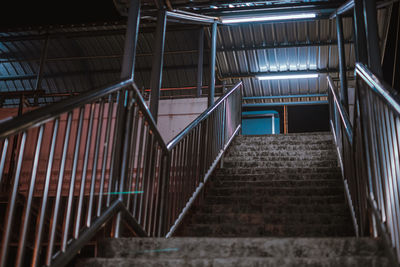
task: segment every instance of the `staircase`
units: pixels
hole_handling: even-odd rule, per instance
[[[223,168],[216,170],[205,188],[205,198],[202,204],[193,208],[176,234],[177,238],[166,239],[158,238],[139,238],[106,240],[99,245],[99,258],[85,259],[79,261],[77,266],[364,266],[390,266],[383,254],[381,241],[368,238],[355,238],[351,219],[346,202],[334,145],[330,133],[313,133],[264,136],[237,136],[224,158]]]

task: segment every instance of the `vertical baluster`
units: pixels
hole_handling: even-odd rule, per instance
[[[135,192],[135,190],[133,186],[134,183],[136,188],[136,181],[134,181],[134,169],[136,157],[137,143],[138,131],[138,125],[140,116],[139,115],[139,109],[137,104],[135,103],[134,107],[133,118],[134,121],[131,135],[130,144],[131,145],[129,158],[128,175],[128,186],[129,192],[131,190]],[[126,207],[128,211],[129,209],[130,211],[132,195],[128,193],[127,199],[127,203]]]
[[[170,223],[172,225],[176,217],[177,209],[177,202],[178,196],[177,192],[178,176],[178,148],[179,144],[173,148],[172,153],[172,166],[171,170],[172,176],[172,181],[171,179],[172,187],[171,191],[172,196],[171,203],[172,206],[170,218],[171,218]]]
[[[138,153],[137,157],[136,170],[135,187],[134,192],[140,189],[139,185],[140,183],[142,187],[141,189],[143,189],[143,179],[141,179],[142,175],[142,159],[143,149],[145,144],[144,140],[146,131],[144,122],[144,118],[141,112],[139,110],[140,122],[140,133],[138,139]],[[137,206],[138,202],[138,197],[143,195],[141,194],[135,194],[134,196],[132,208],[132,212],[133,216],[139,216],[135,213],[139,210]]]
[[[143,138],[144,148],[143,159],[143,167],[142,180],[141,178],[142,184],[142,190],[145,193],[141,194],[140,193],[139,201],[138,220],[139,224],[142,222],[143,200],[148,195],[144,196],[146,194],[147,194],[148,189],[146,184],[145,183],[147,180],[147,166],[148,162],[147,158],[149,153],[148,152],[150,149],[150,135],[147,123],[148,122],[144,121],[145,132],[144,133]],[[145,119],[143,116],[143,120],[145,120]]]
[[[22,165],[23,156],[24,152],[27,133],[23,132],[21,140],[20,147],[18,154],[17,167],[12,185],[12,191],[8,202],[6,214],[7,214],[4,227],[3,233],[0,262],[0,267],[6,267],[6,261],[8,254],[8,250],[10,238],[10,235],[12,231],[13,222],[16,205],[16,200],[17,196]]]
[[[95,146],[93,159],[92,170],[92,175],[91,180],[89,197],[89,201],[86,218],[86,227],[90,227],[92,218],[94,199],[95,189],[97,173],[97,168],[99,155],[99,151],[100,143],[102,132],[102,128],[104,113],[104,101],[102,100],[101,99],[98,113],[97,130],[96,129]],[[99,198],[101,198],[101,195],[99,195]]]
[[[36,226],[36,230],[34,248],[32,260],[32,266],[37,266],[39,263],[40,254],[41,248],[42,236],[44,228],[44,222],[46,213],[50,183],[52,174],[51,175],[52,169],[55,149],[59,124],[59,117],[54,121],[53,130],[51,144],[50,148],[45,181],[43,194],[42,195],[42,201],[40,209],[38,223]]]
[[[393,196],[393,200],[392,204],[394,217],[395,218],[394,227],[395,246],[397,249],[400,245],[400,215],[399,202],[400,204],[399,194],[396,182],[397,178],[400,173],[398,161],[399,157],[398,156],[398,152],[396,148],[397,146],[397,139],[395,135],[394,120],[392,111],[389,111],[388,106],[384,106],[385,111],[389,141],[389,145],[388,149],[389,149],[391,168],[392,174],[389,181]]]
[[[384,129],[384,122],[383,113],[379,106],[380,102],[374,102],[374,95],[369,90],[368,94],[369,100],[372,104],[370,112],[370,120],[372,124],[372,129],[375,135],[373,139],[375,143],[376,147],[376,154],[378,158],[378,161],[374,161],[375,166],[380,176],[375,178],[375,190],[378,191],[374,193],[378,195],[378,204],[381,203],[382,207],[387,215],[391,218],[393,213],[387,213],[388,203],[389,202],[388,198],[389,190],[387,183],[387,179],[389,175],[387,164],[388,157],[387,150],[384,149],[387,143],[387,138],[386,133]]]
[[[3,142],[3,147],[1,156],[0,165],[0,183],[2,182],[3,174],[7,152],[9,141],[8,137],[7,139],[6,137]]]
[[[50,267],[53,251],[54,243],[56,232],[57,227],[58,215],[61,203],[61,197],[62,189],[64,178],[64,174],[66,161],[67,153],[69,142],[71,128],[72,118],[72,113],[68,113],[67,118],[67,123],[65,131],[64,142],[61,161],[60,165],[58,181],[55,201],[51,218],[50,234],[49,239],[47,250],[46,265]]]
[[[384,134],[385,145],[382,149],[385,151],[386,157],[386,163],[387,175],[385,181],[387,188],[386,194],[389,198],[387,205],[391,212],[392,217],[391,224],[391,235],[393,244],[391,245],[395,246],[397,242],[398,238],[398,233],[397,229],[398,221],[398,214],[396,214],[395,203],[395,194],[392,182],[393,178],[396,174],[394,172],[394,161],[392,153],[393,143],[391,138],[391,134],[390,123],[389,121],[387,108],[379,99],[378,103],[378,107],[380,110],[382,121],[384,128],[383,130]]]
[[[184,143],[184,139],[180,142],[179,146],[178,159],[178,183],[177,192],[178,196],[177,205],[177,212],[176,216],[178,216],[180,213],[183,193],[183,180],[184,178],[182,164],[183,166],[183,161]]]
[[[26,204],[24,205],[24,209],[22,217],[23,222],[22,222],[19,241],[18,248],[18,252],[16,261],[15,266],[22,266],[23,262],[25,249],[26,245],[27,231],[29,223],[32,203],[33,196],[37,173],[38,165],[40,154],[42,139],[43,137],[44,125],[41,125],[39,128],[36,144],[35,152],[32,166],[32,170],[30,182]]]
[[[155,168],[156,172],[154,174],[155,178],[155,182],[152,186],[154,191],[154,195],[151,200],[151,206],[149,222],[150,228],[151,229],[149,232],[151,236],[155,236],[157,223],[157,217],[159,210],[159,205],[161,191],[160,185],[162,177],[161,173],[160,173],[162,165],[162,157],[161,148],[157,141],[157,147],[155,160],[156,162]]]
[[[147,179],[148,183],[147,184],[147,188],[146,192],[148,192],[146,199],[144,213],[144,223],[142,223],[146,226],[147,224],[147,232],[150,232],[151,222],[151,216],[153,208],[154,194],[154,186],[156,179],[154,171],[156,167],[157,161],[156,162],[157,156],[157,151],[158,143],[155,139],[155,137],[153,133],[151,136],[151,140],[152,144],[150,148],[150,156],[149,169]]]
[[[80,225],[82,218],[83,212],[84,196],[85,192],[86,180],[90,150],[91,144],[92,134],[94,115],[94,111],[95,105],[91,103],[90,108],[90,112],[86,140],[86,144],[84,157],[83,168],[81,178],[80,189],[78,203],[77,211],[75,220],[74,237],[74,238],[78,238],[80,229]]]
[[[79,109],[78,126],[76,132],[74,151],[72,170],[71,177],[69,185],[69,189],[67,205],[65,210],[62,241],[61,248],[61,252],[65,252],[67,247],[68,238],[70,223],[72,211],[72,207],[74,196],[75,186],[77,167],[79,156],[79,151],[83,125],[84,116],[85,108],[83,107]]]
[[[97,214],[98,218],[101,214],[102,206],[103,195],[104,193],[105,175],[106,171],[109,152],[109,148],[113,148],[110,145],[111,126],[113,113],[114,109],[113,99],[113,95],[110,95],[108,99],[108,108],[106,130],[103,149],[103,155],[101,173],[98,204],[97,207]],[[109,174],[110,178],[111,174]]]
[[[106,206],[109,207],[111,203],[111,201],[112,195],[110,194],[114,188],[116,182],[113,176],[114,172],[115,163],[116,157],[116,153],[118,149],[117,147],[118,141],[118,137],[117,130],[119,114],[120,110],[118,108],[119,103],[124,100],[123,99],[123,95],[122,91],[118,91],[116,97],[116,117],[114,127],[111,149],[112,149],[111,156],[110,168],[109,173],[109,177],[107,195],[107,202]],[[113,108],[114,106],[114,101],[113,103]]]

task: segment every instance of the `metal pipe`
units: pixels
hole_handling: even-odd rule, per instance
[[[19,240],[18,249],[17,259],[15,265],[16,266],[22,266],[24,261],[24,254],[26,245],[26,241],[31,209],[35,183],[36,182],[37,172],[40,155],[41,146],[42,142],[44,129],[44,125],[39,127],[38,136],[36,142],[36,146],[33,163],[32,164],[32,169],[30,183],[26,202],[22,218],[23,222],[21,229],[21,232]]]
[[[36,232],[31,266],[38,266],[40,257],[41,245],[43,232],[46,212],[47,209],[48,197],[50,186],[53,163],[58,131],[59,123],[59,118],[54,121],[52,137],[50,148],[48,161],[47,165],[46,176],[44,183],[44,187],[43,192],[41,197],[42,201],[39,214],[40,214],[36,225]]]
[[[177,11],[179,10],[175,10],[173,11],[166,11],[166,15],[170,18],[174,18],[180,20],[194,22],[202,23],[203,24],[211,24],[215,22],[216,18],[202,15],[194,14],[196,13]]]
[[[346,13],[353,9],[355,4],[354,5],[354,0],[348,0],[348,1],[339,7],[336,11],[331,14],[330,19],[337,17],[337,15],[341,15]]]
[[[364,20],[363,15],[363,0],[354,0],[355,5],[354,10],[354,17],[353,21],[354,23],[354,30],[356,57],[356,61],[361,63],[366,64],[368,60],[367,56],[366,43],[366,37]]]
[[[340,99],[347,112],[348,112],[349,108],[348,101],[348,90],[347,85],[346,66],[345,51],[344,42],[342,17],[341,15],[337,15],[336,20],[337,32],[338,46],[339,62],[340,76],[341,90]]]
[[[217,24],[215,21],[212,25],[211,32],[211,40],[210,61],[210,79],[209,83],[208,102],[208,107],[212,106],[214,104],[215,86],[215,74],[216,54],[217,33]]]
[[[56,233],[57,227],[58,216],[61,204],[62,198],[61,193],[62,195],[62,190],[64,178],[64,174],[67,157],[67,152],[69,144],[69,140],[70,136],[72,119],[72,113],[68,113],[67,118],[67,123],[65,131],[64,141],[61,160],[60,164],[58,180],[56,195],[52,213],[51,218],[51,222],[49,240],[47,250],[46,265],[50,267],[52,259]]]
[[[400,113],[400,101],[396,91],[393,90],[393,89],[380,79],[365,66],[361,63],[356,63],[356,72],[370,87],[373,91],[377,93],[380,97],[384,99],[389,106],[399,115]]]
[[[243,97],[243,100],[248,100],[265,99],[273,99],[290,98],[303,98],[308,97],[306,98],[313,97],[326,97],[329,95],[325,94],[304,94],[300,95],[284,95],[278,96],[280,95],[274,96],[263,96],[247,97]]]
[[[65,252],[67,248],[67,243],[68,243],[70,223],[72,210],[72,206],[74,198],[75,185],[77,169],[78,162],[79,156],[79,149],[81,142],[82,131],[83,127],[84,113],[85,110],[82,106],[79,110],[78,125],[76,132],[73,161],[72,167],[72,171],[70,180],[68,197],[67,204],[65,211],[64,220],[63,232],[61,246],[61,252]]]
[[[202,91],[203,73],[203,68],[204,48],[204,27],[201,27],[199,30],[199,39],[198,44],[199,48],[198,57],[197,78],[197,97],[199,97],[202,95]]]
[[[41,89],[41,84],[42,82],[44,65],[46,61],[48,48],[49,39],[48,35],[44,42],[41,54],[40,62],[36,80],[35,89],[35,91],[37,91]],[[34,105],[37,106],[38,104],[38,97],[39,96],[35,95],[34,100]]]
[[[209,117],[212,112],[220,105],[222,104],[224,100],[237,90],[241,86],[242,82],[239,82],[228,92],[223,96],[218,99],[212,107],[209,107],[198,117],[184,129],[173,139],[169,142],[166,146],[170,152],[173,148],[182,138],[202,121]]]
[[[364,8],[364,20],[366,32],[366,38],[368,53],[368,65],[372,72],[379,78],[383,78],[382,70],[381,65],[381,53],[379,45],[379,40],[377,20],[376,5],[376,0],[363,0]]]
[[[7,215],[5,221],[5,225],[3,229],[3,234],[1,247],[0,262],[0,267],[6,267],[8,253],[10,238],[11,233],[12,229],[16,206],[16,200],[18,192],[19,183],[22,166],[23,155],[25,150],[25,146],[27,133],[23,132],[22,136],[18,155],[17,168],[15,174],[10,197],[7,206]]]
[[[158,14],[156,33],[154,47],[154,55],[153,59],[151,76],[150,85],[151,90],[150,103],[150,111],[152,115],[155,122],[157,122],[158,112],[158,107],[160,95],[160,91],[162,80],[163,58],[164,54],[165,36],[166,26],[167,20],[166,11],[160,10]]]
[[[44,122],[54,119],[63,113],[67,112],[79,107],[83,106],[84,104],[91,103],[93,99],[97,99],[119,90],[124,87],[131,84],[132,80],[126,80],[117,83],[114,85],[80,94],[79,96],[72,97],[60,102],[36,109],[26,113],[22,116],[13,119],[2,123],[0,133],[0,139],[4,139],[6,137],[28,129],[34,126],[40,125]]]
[[[131,79],[133,82],[134,78],[135,61],[137,46],[137,42],[139,30],[140,16],[140,0],[130,0],[130,3],[128,13],[128,17],[127,28],[125,36],[124,54],[123,55],[122,62],[121,79]]]
[[[317,105],[328,104],[328,101],[324,100],[322,101],[307,101],[289,102],[280,102],[266,103],[262,103],[244,104],[242,106],[243,108],[256,107],[269,107],[273,106],[296,105]]]

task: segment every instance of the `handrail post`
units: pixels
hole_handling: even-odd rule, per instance
[[[212,23],[211,34],[211,41],[210,62],[210,78],[209,82],[208,103],[208,107],[212,106],[214,104],[215,86],[215,71],[216,55],[216,51],[217,31],[217,22]]]
[[[368,65],[372,72],[380,78],[382,78],[381,57],[379,43],[378,28],[377,21],[376,0],[363,0],[364,8],[364,15],[366,34],[366,38],[368,53]]]
[[[114,163],[112,176],[118,179],[124,176],[124,169],[126,162],[123,161],[127,159],[127,155],[130,151],[125,151],[124,147],[129,147],[126,141],[128,141],[129,131],[127,128],[126,118],[129,121],[132,114],[129,112],[131,103],[130,102],[133,94],[128,91],[122,90],[120,94],[119,101],[117,105],[116,136]],[[131,0],[130,3],[128,22],[125,40],[124,55],[121,73],[121,79],[131,77],[133,82],[135,60],[140,18],[140,0]],[[118,238],[120,234],[121,212],[119,212],[115,221],[114,220],[113,235],[114,237]],[[117,182],[121,188],[123,181],[119,179]],[[118,198],[122,198],[121,194]]]
[[[199,31],[199,40],[198,47],[199,45],[198,61],[197,72],[198,70],[197,77],[197,90],[196,95],[197,97],[201,97],[202,93],[203,77],[203,67],[204,47],[204,27],[201,27]]]
[[[365,64],[367,61],[367,52],[365,44],[366,44],[366,37],[364,21],[363,16],[363,0],[354,0],[354,24],[353,22],[354,27],[355,43],[356,56],[356,60],[357,62],[361,62]]]
[[[162,75],[163,63],[164,49],[166,29],[167,17],[165,10],[159,10],[158,12],[156,32],[154,47],[154,54],[153,58],[151,75],[150,84],[151,91],[150,102],[150,111],[156,123],[157,122],[158,112],[158,108],[160,95],[160,91],[162,82]]]
[[[343,28],[342,17],[341,15],[337,15],[336,17],[337,33],[338,47],[339,61],[340,75],[341,91],[340,97],[341,101],[347,112],[348,112],[349,108],[348,103],[348,98],[347,77],[346,70],[345,49],[344,43]]]

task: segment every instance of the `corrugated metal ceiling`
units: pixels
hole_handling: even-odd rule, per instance
[[[243,25],[237,26],[222,26],[218,27],[217,83],[233,84],[240,79],[244,82],[244,96],[262,96],[313,93],[325,93],[327,89],[326,72],[337,77],[338,59],[336,41],[336,25],[334,20],[314,20],[316,21]],[[44,69],[41,87],[49,97],[39,99],[42,104],[57,101],[67,93],[78,93],[102,86],[118,80],[123,50],[125,25],[112,23],[103,25],[88,25],[48,29],[49,36],[47,60]],[[46,35],[45,28],[40,31],[29,30],[0,33],[0,92],[28,91],[35,89],[41,54]],[[198,47],[198,26],[188,29],[185,24],[183,30],[168,30],[166,37],[163,78],[162,87],[168,88],[196,86]],[[150,79],[154,33],[146,29],[139,34],[135,80],[140,88],[148,88]],[[283,81],[260,81],[253,77],[258,73],[296,71],[302,70],[318,71],[322,72],[318,79]],[[344,21],[344,36],[347,41],[346,48],[347,67],[349,68],[348,76],[351,77],[354,64],[354,48],[352,44],[352,21],[347,17]],[[380,38],[383,40],[387,26],[386,9],[381,9],[378,14]],[[208,64],[209,31],[206,31],[205,75],[203,75],[203,84],[207,85]],[[176,91],[163,91],[163,95],[181,95],[194,94],[195,89]],[[18,104],[19,99],[5,99],[4,105]]]

